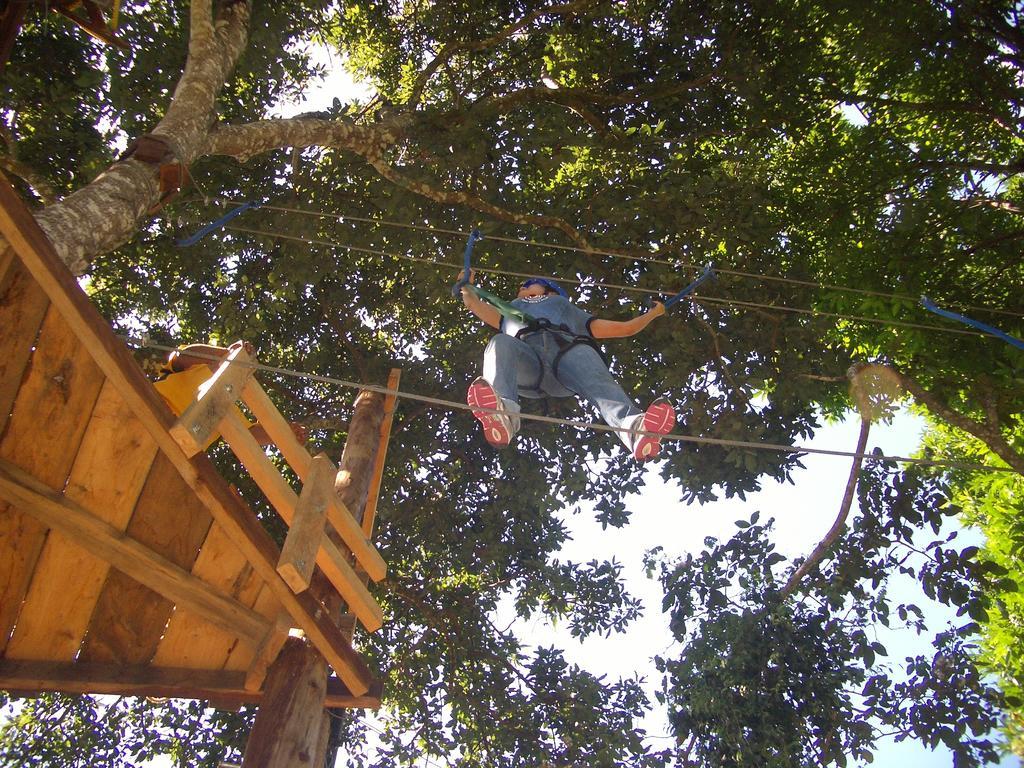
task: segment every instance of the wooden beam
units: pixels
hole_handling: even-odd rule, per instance
[[[62,663],[0,659],[0,689],[15,693],[35,694],[41,691],[48,691],[213,700],[224,705],[258,704],[262,699],[262,691],[249,691],[244,688],[245,672],[144,666],[127,666],[108,664]],[[376,681],[365,695],[354,696],[338,678],[328,678],[325,708],[378,708],[383,688]]]
[[[102,16],[98,20],[94,18],[86,18],[58,4],[53,6],[51,10],[65,17],[76,24],[94,38],[106,44],[124,49],[128,49],[128,44],[112,32]],[[88,0],[84,0],[86,9],[94,7]]]
[[[287,524],[292,525],[298,497],[280,474],[249,431],[239,415],[230,411],[228,416],[221,421],[218,427],[223,437],[252,477]],[[367,630],[372,633],[383,625],[383,615],[379,606],[337,547],[325,535],[322,539],[315,561]]]
[[[196,398],[181,415],[171,430],[171,434],[187,456],[193,456],[203,451],[217,433],[217,426],[240,398],[246,382],[252,375],[251,358],[239,341],[231,349],[211,378],[200,387]]]
[[[325,536],[326,515],[330,496],[333,492],[335,469],[326,454],[321,453],[313,459],[312,468],[302,490],[289,531],[287,535],[277,567],[278,572],[295,592],[301,592],[309,588],[316,561],[316,555]]]
[[[291,622],[289,616],[285,613],[280,616],[266,636],[257,650],[252,662],[245,673],[244,688],[248,691],[255,692],[261,690],[269,669],[281,651],[289,635]]]
[[[248,380],[242,392],[242,399],[255,417],[258,423],[262,425],[270,439],[280,451],[285,460],[291,467],[302,482],[306,482],[313,458],[305,447],[297,439],[288,422],[273,403],[257,379],[253,377]]]
[[[189,461],[168,432],[175,419],[121,341],[117,338],[56,254],[54,248],[1,172],[0,174],[0,232],[17,253],[19,258],[74,330],[78,338],[108,379],[112,381],[162,451],[220,524],[226,528],[244,556],[270,587],[277,599],[316,646],[353,694],[363,695],[375,681],[366,665],[321,606],[308,592],[296,596],[275,571],[279,550],[250,509],[236,497],[205,454]]]
[[[15,254],[12,248],[8,247],[4,247],[0,253],[0,292],[2,292],[2,287],[8,271],[13,264],[15,259]]]
[[[243,400],[292,468],[303,482],[307,482],[312,458],[303,446],[297,440],[288,423],[274,405],[258,382],[254,378],[249,380],[243,392]],[[375,581],[381,581],[387,574],[387,565],[344,503],[336,494],[332,493],[328,519],[364,570]]]
[[[21,511],[32,516],[50,528],[56,529],[94,555],[180,607],[194,613],[206,621],[241,638],[254,647],[258,647],[271,627],[266,619],[239,603],[215,591],[206,583],[112,526],[47,487],[13,464],[0,459],[0,496]]]
[[[386,459],[397,398],[395,394],[386,394],[384,404],[384,417],[381,424],[378,448],[375,458],[362,524],[363,533],[368,539],[372,540],[379,495],[386,463]],[[387,384],[389,390],[398,390],[401,378],[401,369],[393,368],[390,372]]]

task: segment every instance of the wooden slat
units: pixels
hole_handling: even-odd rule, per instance
[[[378,502],[386,461],[397,398],[395,394],[386,394],[384,402],[384,416],[380,428],[378,449],[375,458],[372,477],[368,490],[367,500],[362,522],[363,533],[368,540],[372,540]],[[394,368],[390,371],[387,388],[393,391],[397,391],[400,385],[401,377],[401,369]]]
[[[333,484],[336,471],[326,454],[321,454],[314,458],[307,480],[303,486],[276,570],[295,592],[301,592],[309,588],[316,561],[316,555],[325,536],[326,513],[334,490]]]
[[[218,428],[226,442],[287,524],[291,525],[298,498],[273,464],[267,457],[240,417],[232,412],[218,424]],[[378,605],[339,550],[328,538],[323,537],[316,559],[317,563],[367,630],[373,633],[383,625],[383,615]]]
[[[240,671],[215,671],[87,663],[58,663],[0,659],[0,689],[16,692],[60,691],[70,693],[88,693],[162,697],[210,699],[232,705],[259,703],[262,697],[261,692],[247,691],[244,687],[245,673]],[[366,695],[353,696],[337,678],[329,678],[325,706],[331,708],[376,708],[380,706],[381,686],[376,682]]]
[[[236,654],[242,657],[237,666],[245,669],[250,665],[257,649],[273,626],[273,622],[267,620],[261,611],[257,611],[267,629],[260,638],[248,638],[239,644],[239,635],[228,627],[216,627],[200,615],[179,605],[169,623],[152,663],[158,666],[216,669],[223,668]],[[202,546],[191,574],[250,609],[254,605],[264,585],[251,566],[241,555],[222,526],[214,524]]]
[[[29,371],[19,391],[0,446],[0,458],[30,472],[44,485],[55,490],[63,489],[103,381],[102,374],[72,334],[59,313],[52,305],[46,314]],[[43,546],[47,532],[44,526],[15,508],[8,507],[0,513],[0,653],[5,649]]]
[[[200,456],[191,462],[182,453],[167,431],[173,422],[173,417],[154,389],[144,377],[122,343],[116,338],[59,259],[43,233],[4,177],[0,173],[0,232],[15,249],[19,257],[74,329],[83,348],[87,349],[106,376],[114,383],[162,451],[204,504],[230,532],[233,540],[274,591],[277,598],[354,694],[361,695],[375,682],[364,662],[309,592],[296,595],[275,572],[278,548],[247,507],[235,497],[209,461]]]
[[[11,260],[6,275],[0,275],[0,435],[2,435],[17,393],[23,379],[39,331],[49,303],[48,298],[32,277],[17,260]]]
[[[58,529],[119,570],[174,603],[200,615],[205,621],[233,633],[257,646],[271,627],[261,616],[215,590],[205,582],[111,526],[37,481],[29,474],[9,463],[0,460],[0,496],[54,529]]]
[[[240,343],[233,347],[216,371],[199,389],[196,400],[184,411],[170,431],[172,436],[187,456],[193,456],[203,451],[216,433],[217,425],[234,406],[235,402],[240,399],[244,385],[252,375],[251,358]]]
[[[47,538],[7,653],[10,658],[71,660],[78,650],[109,569],[108,563],[83,547],[81,541],[54,529]],[[155,456],[155,444],[143,430],[114,387],[108,381],[101,392],[73,467],[65,492],[65,497],[118,531],[123,531],[127,525]]]
[[[302,481],[306,482],[313,457],[297,439],[288,422],[273,403],[254,376],[247,381],[242,393],[242,399],[292,469]]]
[[[297,440],[287,422],[273,404],[257,381],[253,377],[242,392],[244,401],[300,479],[305,483],[308,477],[311,458],[308,452]],[[328,510],[328,519],[363,568],[374,581],[380,581],[386,576],[387,568],[386,564],[345,505],[335,493],[331,495],[331,506]]]
[[[82,660],[100,662],[146,663],[152,658],[173,612],[173,603],[129,576],[115,570],[110,572],[94,611],[81,654]],[[158,454],[145,484],[134,513],[126,530],[126,534],[183,570],[190,571],[211,524],[210,515],[164,454]]]

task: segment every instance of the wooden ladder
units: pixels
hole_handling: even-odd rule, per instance
[[[276,570],[297,595],[309,588],[315,564],[319,567],[366,630],[373,633],[383,625],[383,613],[343,551],[333,542],[327,525],[333,528],[367,576],[376,582],[384,578],[388,568],[366,533],[333,488],[338,469],[324,453],[313,457],[301,443],[253,375],[255,359],[237,342],[210,379],[199,388],[196,398],[171,429],[171,435],[189,458],[199,453],[218,431],[289,528]],[[302,483],[301,494],[296,494],[249,430],[249,424],[235,404],[240,401],[248,407]]]

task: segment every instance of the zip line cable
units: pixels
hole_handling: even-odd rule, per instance
[[[663,441],[680,442],[783,453],[809,454],[851,458],[877,462],[886,461],[904,464],[981,472],[1016,472],[1012,468],[937,459],[927,459],[828,449],[677,434],[661,434],[638,432],[637,434],[660,437]],[[381,385],[369,384],[254,362],[237,362],[236,364],[258,371],[336,386],[357,391],[365,390],[440,407],[449,410],[479,411],[489,413],[503,413],[495,410],[471,406],[465,403],[394,389]],[[618,433],[631,433],[631,429],[592,422],[585,422],[535,414],[519,413],[520,419],[588,430]],[[120,336],[125,342],[135,346],[167,352],[175,352],[181,348],[154,343],[147,338]],[[191,351],[190,356],[219,363],[223,362],[222,357]]]
[[[682,268],[702,270],[704,266],[639,254],[626,254],[620,251],[564,245],[526,239],[488,235],[484,238],[493,241],[532,247],[599,255],[626,260],[666,265],[678,269]],[[768,275],[725,268],[715,268],[718,274],[826,290],[832,290],[864,296],[898,300],[915,306],[919,297],[901,294],[883,292],[772,275]],[[414,224],[383,219],[317,211],[287,206],[267,204],[258,206],[263,209],[318,218],[338,219],[464,237],[468,237],[470,233],[460,230]],[[965,309],[1022,318],[1024,314],[1007,310],[954,303],[948,305]],[[239,206],[251,206],[250,202],[220,196],[208,199],[216,202]]]
[[[827,317],[892,327],[900,327],[981,338],[993,338],[981,332],[956,328],[828,312],[823,311],[703,296],[693,300],[722,306],[769,310],[821,317]],[[310,245],[342,249],[365,254],[428,264],[458,271],[463,269],[462,265],[430,258],[401,254],[326,240],[232,225],[224,227],[225,231],[300,242]],[[570,278],[558,278],[560,282],[574,284],[583,287],[595,287],[619,290],[628,293],[644,294],[659,297],[664,296],[667,292],[635,286]],[[529,273],[506,270],[481,268],[473,270],[478,273],[523,278],[536,277],[535,273]]]

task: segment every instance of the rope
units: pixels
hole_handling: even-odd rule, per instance
[[[174,241],[178,247],[187,247],[193,245],[201,239],[212,232],[224,226],[233,219],[251,208],[256,208],[260,207],[256,202],[249,201],[230,211],[218,219],[206,225],[190,236]]]
[[[940,316],[966,324],[973,327],[977,328],[985,333],[1002,340],[1019,349],[1024,350],[1024,341],[1010,335],[994,327],[965,316],[939,308],[926,297],[922,297],[920,303],[928,310]]]
[[[931,325],[851,315],[777,305],[703,296],[695,301],[724,306],[759,309],[854,321],[891,327],[900,327],[981,338],[992,338],[986,334],[975,331]],[[320,239],[237,226],[224,227],[227,231],[300,242],[310,245],[342,249],[365,254],[404,260],[457,270],[462,270],[461,265],[435,259],[395,253]],[[651,295],[660,297],[665,295],[665,291],[605,282],[582,280],[571,278],[560,278],[561,282],[583,286],[620,290],[627,293]],[[499,269],[476,269],[477,273],[521,278],[535,277],[535,274]]]
[[[680,442],[783,453],[809,454],[851,458],[877,462],[887,461],[904,464],[981,472],[1015,472],[1012,468],[969,463],[827,449],[676,434],[663,435],[640,431],[635,434],[659,437],[664,441]],[[369,391],[441,407],[450,410],[479,411],[489,413],[499,413],[499,411],[470,406],[465,403],[394,389],[384,386],[353,381],[254,362],[235,363],[258,371],[327,384],[358,391]],[[591,422],[585,422],[535,414],[519,413],[521,419],[582,429],[616,433],[630,433],[630,429]],[[169,352],[177,351],[180,347],[157,344],[146,338],[120,336],[127,344]],[[222,358],[195,352],[193,356],[220,363]]]
[[[799,286],[824,290],[830,290],[864,296],[902,301],[912,305],[918,301],[917,297],[906,294],[890,293],[772,275],[716,267],[716,273],[731,276]],[[625,254],[620,251],[564,245],[526,239],[487,235],[488,240],[531,247],[598,255],[627,260],[666,265],[678,269],[683,268],[699,270],[704,268],[700,265],[637,254]],[[265,204],[260,206],[264,209],[319,218],[331,218],[462,237],[467,237],[472,233],[460,230],[421,225],[382,219],[316,211],[287,206]],[[955,303],[950,305],[964,309],[1016,317],[1024,317],[1024,313]],[[239,205],[245,204],[226,196],[212,198],[215,202]]]

